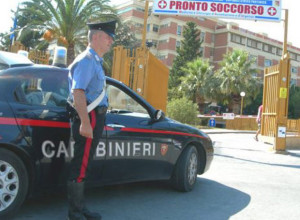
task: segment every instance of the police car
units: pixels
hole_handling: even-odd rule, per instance
[[[70,160],[72,159],[74,142],[70,138],[70,126],[65,107],[68,94],[68,70],[52,66],[33,65],[6,69],[0,72],[0,209],[0,217],[14,212],[22,204],[25,198],[40,189],[61,186],[67,183]],[[145,100],[121,82],[107,77],[107,85],[106,89],[109,100],[109,106],[104,131],[97,147],[92,165],[92,174],[89,178],[89,183],[95,185],[104,185],[129,182],[156,180],[170,180],[177,189],[183,191],[192,191],[197,179],[197,174],[203,174],[209,167],[213,158],[213,151],[212,142],[206,134],[195,128],[175,121],[164,116],[163,112],[154,108]]]

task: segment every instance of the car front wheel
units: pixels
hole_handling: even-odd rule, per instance
[[[28,188],[28,178],[27,171],[22,161],[18,156],[11,152],[5,149],[0,149],[0,217],[9,216],[15,212],[19,208],[23,202],[27,194]]]
[[[198,153],[196,147],[192,145],[191,145],[186,149],[184,151],[178,160],[176,167],[174,172],[172,181],[175,188],[178,190],[186,192],[190,191],[193,189],[197,179],[198,163]]]

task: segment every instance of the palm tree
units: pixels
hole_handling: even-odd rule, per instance
[[[219,87],[215,87],[217,95],[219,92],[219,98],[218,100],[223,102],[223,104],[228,105],[229,111],[232,111],[238,115],[240,107],[241,99],[240,92],[245,91],[247,99],[245,100],[247,105],[247,100],[250,100],[251,97],[255,97],[259,92],[259,81],[256,76],[258,70],[252,67],[255,61],[253,59],[249,59],[248,53],[245,51],[236,49],[230,52],[225,55],[223,60],[220,64],[220,69],[216,72],[215,76],[219,82]]]
[[[210,86],[213,81],[212,76],[213,78],[213,66],[210,65],[208,60],[204,60],[200,58],[198,58],[193,61],[187,63],[186,67],[181,68],[184,73],[185,71],[185,76],[181,77],[181,81],[180,90],[182,90],[185,96],[197,103],[200,112],[204,112],[204,108],[205,98],[210,97],[211,86]]]
[[[87,22],[102,20],[103,21],[117,18],[116,14],[110,5],[106,5],[110,0],[30,0],[23,3],[22,2],[23,8],[20,9],[20,16],[24,15],[25,16],[29,14],[35,14],[23,29],[29,29],[32,31],[44,32],[44,38],[49,41],[57,40],[58,44],[67,47],[67,63],[70,64],[75,57],[75,52],[78,53],[82,51],[87,45]]]

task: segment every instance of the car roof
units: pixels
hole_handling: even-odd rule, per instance
[[[18,65],[33,65],[33,62],[28,59],[28,58],[23,55],[18,54],[9,52],[1,51],[0,52],[0,63],[5,64],[11,66]]]

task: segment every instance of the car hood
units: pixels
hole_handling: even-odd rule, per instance
[[[199,135],[204,137],[210,140],[210,137],[204,132],[199,129],[186,124],[184,124],[173,119],[166,117],[166,121],[167,119],[173,131],[183,132],[193,134]]]

